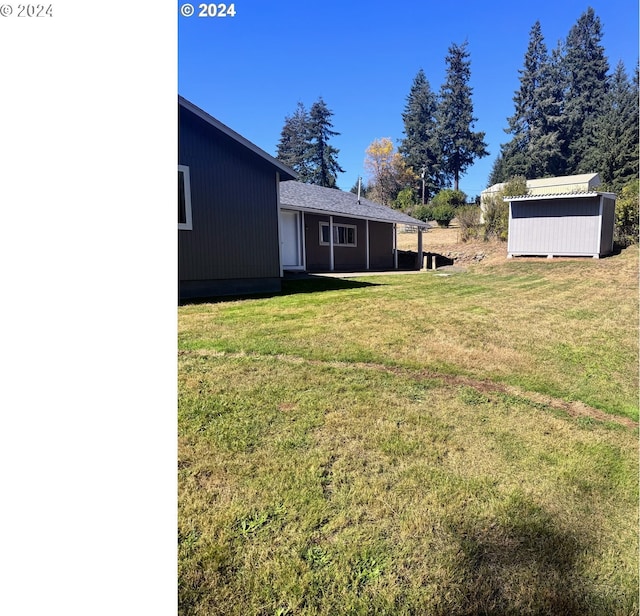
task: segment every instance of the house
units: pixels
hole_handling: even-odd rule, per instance
[[[418,254],[422,254],[422,232],[426,224],[401,212],[357,196],[353,193],[294,181],[284,181],[280,183],[281,241],[282,266],[284,270],[316,272],[384,270],[398,268],[397,232],[398,225],[418,226]]]
[[[279,235],[279,184],[281,180],[294,180],[297,176],[292,170],[184,98],[179,97],[178,208],[178,263],[180,299],[234,294],[272,292],[281,290],[281,269]]]
[[[398,268],[397,224],[419,226],[419,252],[424,223],[389,208],[338,190],[303,184],[295,181],[295,172],[183,97],[179,97],[178,208],[178,264],[180,300],[215,296],[279,292],[284,271],[382,270]]]
[[[616,198],[615,194],[594,190],[601,183],[598,174],[579,175],[527,181],[527,194],[523,196],[505,196],[504,201],[509,203],[508,257],[529,255],[536,256],[587,256],[598,258],[612,252],[615,220],[615,204]]]

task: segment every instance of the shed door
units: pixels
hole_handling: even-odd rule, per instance
[[[284,269],[298,269],[302,268],[300,226],[300,213],[295,211],[285,210],[281,210],[281,227],[282,259],[282,265]]]

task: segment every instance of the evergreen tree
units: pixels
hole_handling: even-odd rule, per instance
[[[628,181],[638,177],[639,169],[639,157],[638,136],[640,128],[639,123],[638,88],[630,83],[623,64],[619,62],[609,81],[609,89],[604,101],[604,111],[590,124],[594,132],[590,136],[595,145],[585,153],[582,162],[583,168],[599,172],[603,183],[615,192],[619,192]]]
[[[566,164],[562,154],[565,141],[562,130],[564,107],[564,68],[562,60],[562,46],[560,42],[547,59],[541,72],[541,80],[536,94],[537,102],[537,111],[536,122],[532,130],[532,144],[530,152],[534,159],[534,167],[531,172],[532,178],[564,175]]]
[[[513,135],[512,140],[501,146],[501,160],[499,168],[495,166],[492,175],[499,170],[500,175],[499,182],[513,176],[524,176],[530,179],[557,174],[562,167],[561,150],[560,125],[562,102],[562,91],[558,81],[557,65],[553,63],[547,52],[542,33],[540,22],[536,21],[530,32],[529,44],[524,59],[524,68],[520,70],[520,89],[514,94],[515,114],[508,119],[509,126],[505,131]]]
[[[329,138],[341,134],[332,130],[331,118],[333,114],[328,108],[321,96],[312,106],[309,113],[307,160],[310,170],[309,183],[316,184],[326,187],[336,187],[337,174],[345,172],[336,161],[339,150],[329,144]]]
[[[524,69],[519,70],[520,87],[513,97],[515,112],[513,116],[508,119],[508,126],[507,132],[513,135],[511,142],[505,146],[507,175],[516,174],[532,177],[529,169],[531,162],[528,156],[531,147],[532,131],[536,123],[538,114],[537,95],[542,79],[542,72],[547,59],[547,50],[543,39],[540,22],[538,20],[531,29],[529,43],[524,60]]]
[[[351,186],[350,192],[356,194],[360,193],[360,198],[368,198],[370,189],[360,177],[360,187],[357,179],[352,188]]]
[[[442,170],[448,179],[453,179],[454,189],[458,190],[460,177],[476,159],[488,155],[484,138],[485,132],[473,132],[473,126],[477,119],[473,117],[472,90],[468,83],[470,78],[470,64],[466,41],[461,45],[454,44],[449,48],[446,60],[447,65],[446,80],[441,89],[440,102],[438,109],[438,138],[441,146]]]
[[[430,197],[444,186],[444,179],[440,170],[439,147],[436,137],[437,127],[436,121],[437,99],[431,88],[423,70],[420,69],[413,81],[402,116],[404,127],[404,138],[400,140],[398,151],[402,156],[406,165],[416,174],[424,174],[424,199],[427,203]]]
[[[309,181],[311,171],[308,162],[308,145],[309,123],[309,115],[302,102],[298,102],[296,109],[293,115],[285,117],[285,123],[281,132],[280,140],[277,147],[277,151],[276,155],[277,159],[287,165],[297,173],[300,181],[305,182]]]
[[[491,186],[498,183],[504,182],[508,176],[505,172],[504,152],[502,151],[494,160],[490,174],[487,184],[487,187]],[[504,150],[504,144],[501,149]]]
[[[520,168],[510,168],[506,170],[508,176],[523,176],[531,179],[552,175],[559,168],[560,148],[559,128],[561,101],[561,90],[555,85],[553,69],[548,56],[539,21],[534,24],[530,33],[529,45],[525,56],[524,69],[520,71],[521,86],[514,98],[516,108],[515,113],[509,120],[510,131],[518,144],[522,158]]]
[[[567,81],[566,85],[564,109],[564,152],[567,162],[567,170],[568,174],[594,171],[581,164],[590,149],[598,146],[594,139],[598,117],[602,114],[607,88],[607,75],[609,68],[608,62],[601,44],[602,34],[601,22],[590,6],[572,28],[567,36],[563,61]]]

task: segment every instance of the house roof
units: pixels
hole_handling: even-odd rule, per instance
[[[296,172],[276,159],[242,136],[234,131],[212,116],[183,97],[179,95],[178,100],[179,106],[183,107],[224,134],[251,151],[275,167],[280,174],[281,180],[293,180],[297,178]]]
[[[427,223],[418,220],[398,211],[361,197],[359,204],[356,194],[335,189],[294,181],[280,182],[280,205],[287,208],[316,213],[339,215],[352,218],[391,223],[397,223],[427,227]]]

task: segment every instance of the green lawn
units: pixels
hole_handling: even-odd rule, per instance
[[[184,306],[179,309],[179,565],[180,614],[306,614],[638,614],[638,305],[638,250],[632,248],[606,260],[518,260],[450,276],[423,274],[289,283],[279,296]]]

